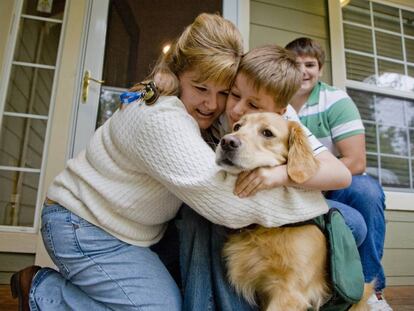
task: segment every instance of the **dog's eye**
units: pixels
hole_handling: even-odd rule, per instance
[[[238,131],[241,127],[241,125],[239,124],[235,124],[233,128],[234,133],[236,131]]]
[[[273,132],[267,129],[264,129],[262,132],[262,134],[263,136],[268,138],[273,137],[274,137],[274,134],[272,133]]]

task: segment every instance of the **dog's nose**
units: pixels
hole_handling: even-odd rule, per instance
[[[240,148],[241,143],[240,139],[235,136],[234,136],[229,135],[222,138],[220,143],[221,147],[224,151],[229,151],[236,150],[239,146]]]

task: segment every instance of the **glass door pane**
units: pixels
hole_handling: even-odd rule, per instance
[[[4,111],[0,111],[0,225],[33,227],[40,177],[44,155],[46,134],[51,104],[58,52],[64,16],[65,0],[44,1],[24,0],[22,10],[17,16],[12,29],[18,29],[14,45],[14,54],[12,59],[6,60],[11,65],[10,74],[6,80],[7,90],[4,106]]]

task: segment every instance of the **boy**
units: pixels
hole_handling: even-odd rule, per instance
[[[252,50],[243,56],[235,81],[228,96],[226,106],[226,116],[222,116],[220,126],[215,128],[206,139],[211,142],[217,142],[224,133],[229,131],[233,124],[239,120],[245,113],[260,112],[272,112],[283,114],[290,119],[298,119],[294,110],[286,104],[301,86],[301,73],[296,63],[295,56],[283,48],[273,45],[269,45]],[[183,310],[250,310],[255,309],[237,296],[227,281],[222,260],[221,250],[227,236],[227,229],[210,223],[189,209],[184,208],[181,212],[180,229],[180,255],[184,297]],[[289,179],[286,172],[286,165],[270,168],[261,168],[248,173],[242,173],[236,183],[235,192],[241,197],[254,194],[258,190],[280,186],[298,186]],[[339,160],[332,161],[333,156],[308,130],[310,142],[315,154],[319,161],[330,161],[329,170],[319,170],[315,176],[300,186],[306,188],[311,188],[323,190],[332,189],[338,189],[344,187],[344,179],[337,177],[343,175],[349,176],[349,172]],[[351,211],[342,211],[345,216],[351,214],[353,223],[349,224],[357,240],[362,240],[365,236],[365,225],[361,215],[353,209],[347,208]],[[332,171],[338,172],[338,175],[330,179]]]
[[[369,299],[371,310],[392,310],[384,298],[382,292],[385,287],[385,277],[381,262],[383,251],[385,235],[385,221],[384,217],[385,203],[384,193],[378,182],[369,176],[364,174],[366,166],[366,160],[364,128],[357,108],[353,101],[345,92],[319,81],[322,74],[323,65],[325,60],[325,53],[319,44],[310,38],[299,38],[287,44],[286,48],[295,53],[297,62],[300,66],[303,74],[301,87],[290,102],[298,114],[301,121],[320,141],[346,165],[353,175],[351,186],[345,189],[326,192],[326,198],[348,205],[362,213],[367,226],[367,236],[359,248],[366,283],[376,280],[376,294]]]

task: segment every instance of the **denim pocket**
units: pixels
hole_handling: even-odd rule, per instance
[[[54,263],[62,274],[66,276],[69,275],[69,270],[62,259],[55,247],[55,242],[56,236],[54,236],[54,231],[55,233],[54,227],[55,227],[53,222],[49,220],[47,221],[43,220],[43,224],[41,230],[43,240],[46,250],[47,250],[49,255]]]
[[[92,257],[99,254],[103,254],[113,252],[127,244],[110,234],[104,230],[90,223],[85,220],[80,218],[78,221],[74,221],[73,223],[75,231],[76,242],[78,246],[80,251],[86,256]]]

